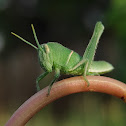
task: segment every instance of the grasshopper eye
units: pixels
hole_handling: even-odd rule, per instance
[[[46,53],[49,53],[50,52],[49,48],[47,44],[44,45],[44,46]]]
[[[47,44],[45,44],[42,46],[45,53],[48,54],[50,52],[49,48]]]
[[[42,52],[45,51],[43,52],[47,54],[51,51],[50,50],[47,44],[42,44],[41,46]]]

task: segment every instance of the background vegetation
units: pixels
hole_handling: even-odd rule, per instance
[[[28,45],[22,42],[10,34],[11,31],[13,31],[35,44],[30,25],[32,23],[34,24],[39,41],[41,44],[50,41],[58,42],[71,49],[77,52],[81,55],[83,55],[85,49],[93,32],[94,26],[97,21],[102,21],[105,26],[105,30],[100,41],[95,58],[95,60],[105,60],[113,64],[116,69],[110,73],[105,75],[119,80],[126,83],[126,60],[125,56],[126,50],[126,10],[125,8],[126,4],[126,0],[89,0],[79,1],[67,0],[61,1],[55,0],[51,1],[43,0],[0,0],[0,126],[4,125],[16,109],[26,100],[34,94],[36,93],[35,82],[36,78],[42,71],[39,66],[37,54],[36,50]],[[41,111],[32,119],[30,121],[26,126],[38,126],[43,125],[50,126],[83,126],[81,125],[89,126],[93,125],[94,126],[124,126],[126,123],[126,106],[124,102],[114,97],[105,94],[97,93],[80,93],[78,94],[70,95],[54,102],[46,107]],[[54,73],[52,73],[42,81],[42,88],[49,84]],[[67,77],[69,76],[61,76],[59,80]]]

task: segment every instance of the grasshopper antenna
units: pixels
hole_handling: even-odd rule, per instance
[[[31,24],[32,29],[35,40],[38,47],[41,51],[43,50],[39,43],[38,39],[37,38],[37,37],[33,24]]]
[[[13,32],[10,33],[15,36],[24,42],[28,44],[37,50],[38,50],[38,48],[29,42],[18,35]]]

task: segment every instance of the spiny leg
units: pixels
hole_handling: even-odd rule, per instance
[[[60,70],[58,69],[56,69],[54,78],[50,84],[48,89],[48,93],[47,96],[49,96],[52,86],[57,79],[59,78],[60,74]]]
[[[36,79],[36,85],[37,91],[40,91],[39,81],[45,77],[48,73],[47,71],[43,73]]]
[[[86,82],[87,82],[87,86],[91,85],[90,84],[86,77],[87,73],[88,63],[89,63],[87,59],[85,62],[83,77]]]
[[[68,71],[72,71],[76,69],[82,65],[83,63],[84,65],[84,67],[83,72],[84,70],[83,74],[84,80],[87,82],[88,86],[90,85],[89,82],[86,77],[88,69],[87,70],[88,66],[88,62],[89,64],[88,60],[86,60],[82,59],[80,62],[71,69]]]
[[[74,70],[83,64],[84,64],[83,75],[84,78],[88,85],[89,87],[89,83],[86,77],[88,71],[91,65],[94,58],[95,52],[100,38],[104,29],[104,27],[101,22],[98,22],[95,27],[94,32],[88,45],[84,53],[83,58],[80,62],[71,69],[68,71],[73,71]]]
[[[101,22],[97,22],[95,26],[93,34],[89,43],[84,53],[83,58],[84,60],[88,60],[88,65],[86,69],[88,69],[85,71],[89,72],[88,71],[91,65],[93,60],[94,60],[95,53],[97,48],[97,46],[99,42],[99,40],[103,32],[104,28],[104,27]]]
[[[85,61],[84,70],[83,76],[89,87],[89,83],[86,77],[87,73],[88,72],[93,60],[94,60],[95,52],[97,48],[98,43],[104,29],[104,27],[101,22],[97,22],[95,26],[95,28],[93,34],[89,43],[84,53],[83,58],[86,62]]]

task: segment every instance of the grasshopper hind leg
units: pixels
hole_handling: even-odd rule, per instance
[[[84,74],[83,77],[87,84],[87,88],[88,86],[89,88],[90,84],[86,76]]]
[[[72,71],[76,69],[82,65],[83,64],[84,64],[83,73],[84,74],[82,74],[84,79],[87,83],[87,86],[91,85],[89,83],[89,82],[86,77],[89,67],[89,61],[87,60],[82,59],[80,62],[71,69],[68,71]]]
[[[83,76],[84,79],[87,83],[88,88],[90,84],[86,76],[87,75],[88,67],[88,60],[86,60],[85,63]]]

